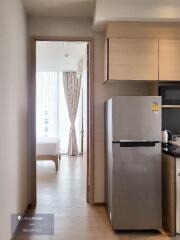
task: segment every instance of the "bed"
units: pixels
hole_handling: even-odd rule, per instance
[[[58,170],[59,166],[59,160],[61,156],[60,151],[60,139],[57,137],[45,137],[41,138],[37,138],[36,141],[36,159],[39,160],[49,160],[54,162],[55,163],[56,171]]]

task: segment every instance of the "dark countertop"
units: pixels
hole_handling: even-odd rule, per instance
[[[167,143],[169,144],[162,145],[162,152],[167,154],[176,158],[180,158],[180,146],[176,146],[171,144],[172,143]]]

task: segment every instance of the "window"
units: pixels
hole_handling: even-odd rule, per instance
[[[61,144],[61,153],[68,153],[68,144],[70,124],[69,118],[64,92],[62,72],[37,72],[36,93],[36,137],[52,137],[59,136]],[[81,132],[82,124],[80,124],[82,117],[82,113],[81,109],[82,103],[79,103],[79,105],[75,124],[77,137],[77,138],[79,152],[81,148]],[[80,102],[82,98],[80,95]]]

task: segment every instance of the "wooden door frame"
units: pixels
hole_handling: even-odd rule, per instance
[[[32,36],[31,39],[31,65],[30,88],[30,146],[30,156],[31,176],[30,183],[31,197],[30,201],[32,206],[36,206],[37,198],[37,193],[36,170],[36,41],[58,41],[79,42],[87,42],[89,51],[88,50],[87,63],[88,66],[87,71],[87,130],[87,201],[90,205],[94,205],[94,39],[90,37],[59,37],[53,36],[55,37],[47,36]]]

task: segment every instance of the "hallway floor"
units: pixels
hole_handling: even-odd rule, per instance
[[[17,237],[16,240],[89,240],[138,240],[136,239],[145,240],[166,240],[171,239],[165,235],[161,235],[157,232],[126,232],[114,233],[112,230],[104,207],[90,207],[86,202],[86,174],[83,158],[79,157],[73,157],[61,156],[59,171],[56,174],[54,164],[50,162],[38,162],[37,165],[38,197],[38,201],[36,209],[36,213],[53,213],[55,220],[55,236],[40,236],[24,237],[26,236]],[[175,240],[179,238],[171,238]]]

